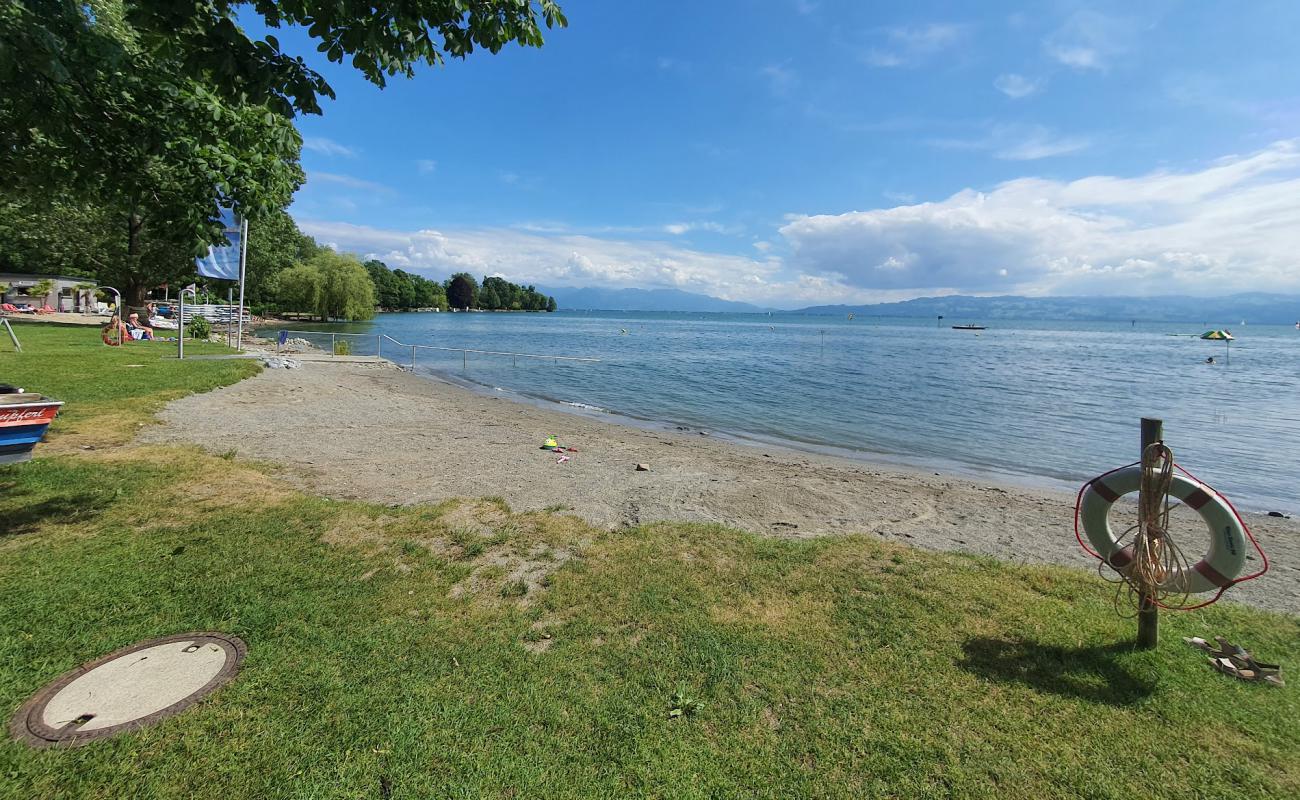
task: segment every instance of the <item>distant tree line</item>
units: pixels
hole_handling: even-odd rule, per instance
[[[363,264],[374,284],[377,304],[382,311],[406,311],[436,308],[443,311],[448,308],[446,292],[442,284],[419,275],[406,272],[401,269],[390,270],[384,262],[372,259]]]
[[[498,277],[485,277],[480,285],[469,273],[462,272],[454,275],[445,282],[447,302],[454,309],[474,309],[498,311],[555,311],[557,307],[555,299],[539,292],[531,285],[525,287]]]
[[[323,247],[299,229],[289,213],[275,209],[250,222],[246,267],[246,302],[257,315],[288,313],[327,319],[364,320],[373,317],[376,310],[393,311],[468,309],[531,311],[555,311],[556,301],[530,286],[522,286],[498,277],[484,277],[481,283],[467,273],[459,273],[441,282],[388,266],[375,259],[363,263],[354,255]],[[0,194],[0,271],[94,277],[108,285],[121,276],[113,269],[101,267],[100,260],[87,260],[87,252],[103,255],[109,264],[115,261],[122,241],[116,237],[117,220],[91,203],[39,206],[6,200]],[[172,298],[183,284],[193,281],[217,297],[224,297],[228,283],[197,278],[193,273],[192,258],[184,248],[174,249],[165,242],[155,242],[147,231],[139,234],[145,261],[156,252],[158,264],[187,264],[152,273],[158,283],[144,282],[145,291],[168,281]],[[143,304],[144,296],[124,298],[128,306]]]

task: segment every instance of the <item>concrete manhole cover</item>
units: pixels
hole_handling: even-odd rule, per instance
[[[146,726],[185,710],[233,678],[247,649],[237,637],[203,631],[171,636],[134,644],[74,669],[39,691],[16,712],[10,727],[13,737],[35,746],[74,745]]]

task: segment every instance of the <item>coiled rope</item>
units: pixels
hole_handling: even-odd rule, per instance
[[[1084,484],[1076,496],[1074,526],[1076,538],[1083,549],[1099,561],[1098,572],[1103,579],[1118,584],[1115,596],[1116,610],[1123,617],[1136,617],[1144,597],[1148,597],[1158,607],[1170,610],[1195,610],[1214,604],[1230,586],[1260,577],[1269,570],[1269,560],[1234,505],[1211,487],[1174,461],[1172,451],[1160,441],[1145,448],[1141,462],[1142,468],[1138,523],[1125,531],[1117,540],[1120,548],[1131,535],[1135,560],[1122,571],[1115,571],[1101,555],[1088,546],[1080,532],[1080,517],[1083,494],[1089,485],[1135,464],[1116,468]],[[1176,569],[1187,570],[1190,566],[1168,531],[1170,506],[1169,495],[1174,469],[1196,481],[1223,500],[1231,511],[1262,561],[1262,567],[1256,572],[1228,582],[1211,599],[1189,606],[1190,592],[1161,589],[1164,580]],[[1113,579],[1106,574],[1108,569],[1119,577]]]
[[[1128,569],[1118,573],[1115,603],[1121,614],[1130,607],[1135,616],[1144,598],[1165,608],[1186,606],[1189,596],[1188,591],[1167,587],[1166,581],[1171,576],[1190,569],[1190,565],[1169,531],[1170,500],[1169,495],[1173,477],[1174,463],[1172,451],[1162,442],[1154,442],[1143,451],[1141,463],[1141,484],[1139,492],[1138,523],[1126,530],[1118,539],[1120,546],[1125,547],[1130,536],[1134,559]]]

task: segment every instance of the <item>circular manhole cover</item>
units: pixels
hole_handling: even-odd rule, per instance
[[[43,688],[17,711],[10,726],[12,736],[35,746],[59,744],[74,745],[144,727],[188,708],[233,678],[247,649],[239,638],[218,633],[202,632],[175,635],[138,643],[76,668]]]

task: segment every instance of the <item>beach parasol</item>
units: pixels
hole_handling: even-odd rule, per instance
[[[1227,349],[1226,361],[1230,361],[1230,343],[1235,337],[1227,330],[1216,329],[1207,331],[1199,337],[1204,340],[1223,340]]]

